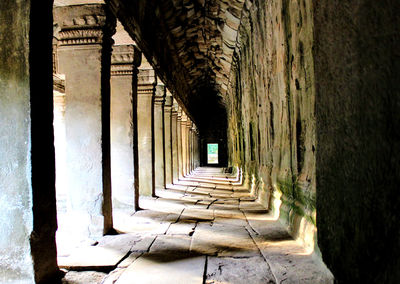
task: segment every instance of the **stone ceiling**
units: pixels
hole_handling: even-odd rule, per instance
[[[231,67],[232,57],[236,44],[237,31],[239,26],[244,0],[110,0],[106,0],[125,28],[137,43],[162,79],[171,91],[181,102],[195,121],[201,120],[205,110],[199,111],[199,104],[206,106],[214,105],[214,110],[219,111],[215,104],[220,104],[221,98],[225,92]]]

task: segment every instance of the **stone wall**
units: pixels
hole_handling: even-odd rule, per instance
[[[364,0],[360,1],[341,1],[323,0],[316,3],[314,8],[315,42],[316,113],[317,123],[317,213],[318,241],[324,260],[331,269],[339,283],[399,283],[400,275],[400,221],[399,217],[400,199],[399,195],[400,173],[400,89],[399,85],[400,71],[399,49],[400,43],[400,2]]]
[[[379,2],[367,0],[354,2],[330,1],[272,1],[247,1],[243,10],[234,62],[230,76],[230,83],[225,101],[228,109],[228,140],[231,165],[243,167],[247,181],[263,203],[280,215],[281,220],[287,223],[292,234],[311,248],[320,249],[324,260],[339,283],[397,283],[399,278],[400,257],[398,208],[400,200],[398,190],[400,168],[399,145],[399,118],[400,94],[398,82],[400,67],[398,57],[400,18],[396,12],[400,10],[399,3],[394,1]]]
[[[281,196],[282,204],[280,212],[281,219],[290,225],[290,230],[295,237],[299,237],[312,247],[315,221],[315,119],[314,104],[315,98],[313,60],[312,55],[313,32],[312,1],[307,0],[293,1],[257,1],[246,1],[243,11],[238,40],[226,101],[228,112],[230,165],[244,168],[247,183],[249,182],[263,204],[279,213],[279,205],[274,201]]]

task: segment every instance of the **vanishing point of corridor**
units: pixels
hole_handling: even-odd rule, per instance
[[[198,168],[175,185],[171,185],[166,189],[156,190],[157,198],[141,198],[140,203],[143,209],[131,215],[116,212],[115,227],[119,234],[105,236],[96,245],[78,248],[64,254],[60,250],[59,265],[68,270],[62,283],[101,283],[105,284],[140,283],[253,283],[332,283],[332,276],[319,259],[291,238],[284,227],[261,205],[257,201],[246,186],[242,184],[240,172],[236,175],[228,174],[221,168]]]

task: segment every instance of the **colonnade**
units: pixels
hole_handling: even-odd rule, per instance
[[[56,145],[56,157],[66,157],[57,161],[58,169],[56,174],[65,180],[66,204],[64,213],[73,218],[77,225],[75,229],[91,239],[97,239],[113,228],[112,210],[124,210],[133,211],[139,209],[139,196],[156,196],[156,189],[163,189],[189,174],[199,165],[199,131],[189,116],[156,74],[154,70],[132,41],[121,43],[112,39],[116,24],[115,19],[103,4],[60,7],[54,8],[54,18],[57,28],[54,59],[56,63],[54,72],[56,77],[65,78],[64,116],[60,121],[64,122],[65,136],[65,151]]]

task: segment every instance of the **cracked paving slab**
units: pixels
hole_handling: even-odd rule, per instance
[[[206,277],[205,284],[223,284],[227,283],[234,284],[241,284],[245,282],[253,284],[276,284],[275,279],[267,262],[260,255],[255,257],[243,258],[226,258],[208,257]]]

